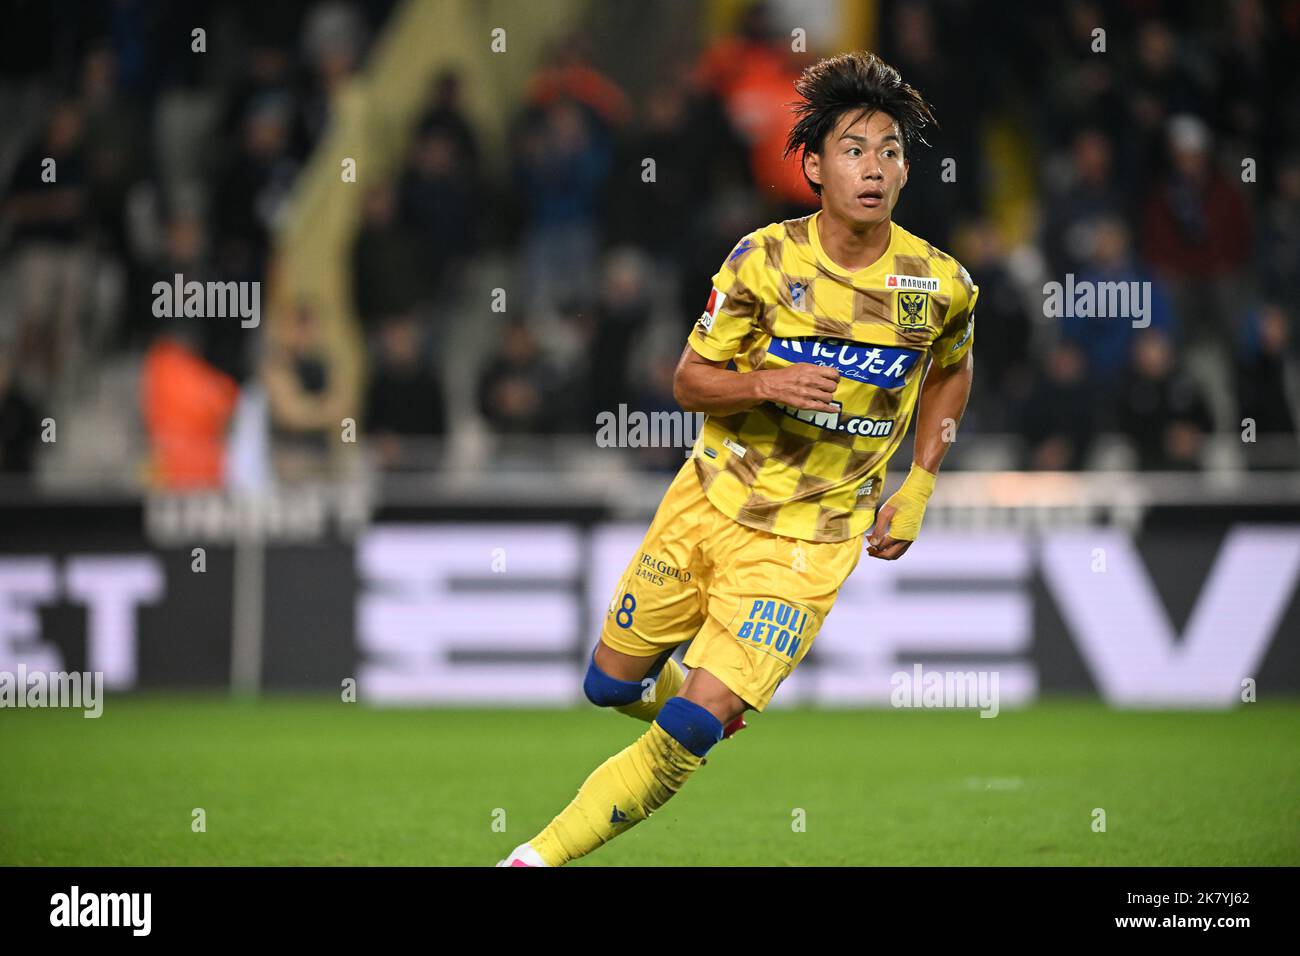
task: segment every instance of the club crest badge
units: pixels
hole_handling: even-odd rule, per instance
[[[901,292],[896,293],[896,320],[899,326],[905,328],[919,328],[928,325],[929,294],[924,292]]]

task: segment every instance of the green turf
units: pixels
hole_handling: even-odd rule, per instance
[[[1113,712],[1093,702],[1055,701],[981,720],[973,711],[774,711],[749,717],[751,728],[714,749],[707,764],[661,812],[576,865],[1191,865],[1300,864],[1300,702],[1248,704],[1229,712]],[[247,702],[201,697],[109,698],[98,721],[69,710],[0,710],[0,865],[489,865],[539,830],[565,805],[590,770],[634,739],[646,725],[591,707],[566,711],[384,710],[308,697]],[[206,833],[191,832],[192,809],[206,810]],[[1092,832],[1092,809],[1106,810],[1106,833]],[[807,815],[804,833],[791,829],[797,807]],[[505,833],[492,828],[497,808],[505,811]]]

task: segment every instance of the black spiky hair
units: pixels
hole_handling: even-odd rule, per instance
[[[808,152],[821,153],[827,136],[833,132],[842,115],[849,110],[860,110],[863,115],[878,112],[886,113],[898,123],[904,156],[909,158],[916,145],[929,146],[922,134],[927,125],[938,126],[930,106],[916,89],[903,81],[898,71],[873,53],[858,51],[824,59],[806,68],[794,85],[802,100],[793,106],[798,119],[788,137],[784,155],[797,154],[801,163]],[[822,187],[812,181],[805,176],[814,192],[820,196]]]

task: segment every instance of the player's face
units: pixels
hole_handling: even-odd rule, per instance
[[[879,111],[860,118],[857,111],[846,112],[825,142],[820,154],[808,154],[805,167],[813,181],[822,184],[822,205],[839,218],[866,226],[889,219],[902,187],[906,184],[909,165],[904,157],[899,126],[893,118]]]

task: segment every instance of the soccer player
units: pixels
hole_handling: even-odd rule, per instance
[[[923,97],[877,56],[859,52],[825,59],[807,68],[795,85],[801,99],[785,153],[797,155],[822,208],[807,217],[769,224],[739,241],[714,277],[712,291],[675,371],[674,394],[684,409],[708,414],[691,456],[674,479],[612,599],[583,684],[589,700],[651,723],[645,734],[591,772],[567,807],[499,866],[559,866],[590,852],[648,817],[681,789],[725,732],[740,728],[744,710],[763,711],[779,685],[806,655],[842,585],[866,549],[872,557],[894,561],[915,541],[937,474],[966,406],[972,379],[973,312],[979,291],[961,264],[894,223],[891,214],[909,175],[909,156],[933,117]],[[918,406],[914,459],[904,483],[876,513],[887,467]],[[687,640],[686,672],[669,655]]]

